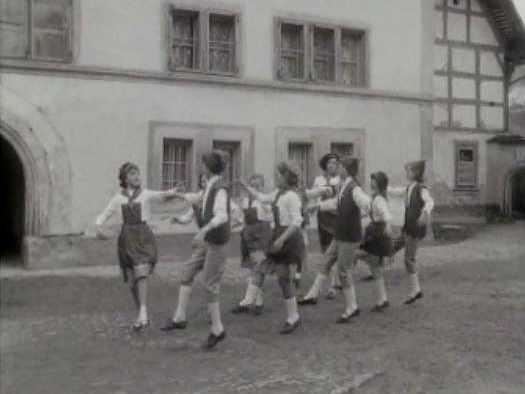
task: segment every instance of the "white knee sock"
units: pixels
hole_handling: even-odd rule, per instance
[[[254,286],[256,290],[256,294],[255,303],[256,306],[262,306],[263,304],[263,292],[261,288],[258,288]]]
[[[247,289],[245,298],[241,301],[240,305],[245,306],[251,305],[255,303],[258,293],[258,288],[252,284],[249,284],[248,288]]]
[[[352,287],[345,288],[343,289],[343,293],[345,297],[345,313],[347,314],[351,314],[357,307],[355,288],[354,286],[350,286]]]
[[[378,305],[383,303],[387,301],[387,297],[385,285],[383,277],[379,277],[376,279],[377,291],[378,301]]]
[[[142,305],[139,307],[138,320],[138,321],[143,322],[148,320],[148,314],[146,305]]]
[[[250,288],[252,285],[252,278],[250,275],[247,279],[247,285],[246,292],[244,297],[240,302],[239,304],[242,306],[246,306],[250,305]]]
[[[415,295],[422,290],[420,288],[419,278],[417,273],[413,273],[415,274],[410,274],[410,296],[414,296]]]
[[[290,325],[296,322],[299,318],[298,309],[296,299],[295,297],[289,299],[285,299],[286,319],[286,323],[287,321]]]
[[[179,296],[178,301],[177,308],[173,317],[173,321],[176,322],[186,321],[186,313],[188,304],[190,299],[192,287],[188,286],[181,285],[179,289]]]
[[[210,313],[211,321],[211,332],[216,335],[217,335],[221,334],[224,330],[223,324],[222,323],[220,310],[220,306],[219,302],[213,302],[215,303],[210,303],[208,304],[208,308]]]
[[[305,296],[304,298],[307,299],[311,299],[318,298],[320,293],[321,288],[327,277],[323,274],[317,274],[316,278],[315,278],[314,282],[308,292]]]

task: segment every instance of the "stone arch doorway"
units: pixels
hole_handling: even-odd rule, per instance
[[[525,218],[525,162],[522,162],[508,172],[505,178],[504,193],[504,213],[509,216]]]
[[[0,171],[0,179],[2,179],[4,200],[0,207],[2,220],[1,221],[1,264],[12,264],[21,263],[22,247],[24,237],[27,231],[26,224],[26,177],[22,161],[14,147],[2,136],[0,136],[0,152],[1,156]]]

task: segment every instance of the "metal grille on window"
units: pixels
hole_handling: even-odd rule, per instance
[[[305,48],[303,26],[285,23],[281,23],[281,43],[280,54],[281,58],[280,71],[279,75],[283,78],[298,79],[304,79],[305,52]]]
[[[190,172],[190,161],[191,141],[187,140],[173,139],[164,139],[163,146],[162,189],[165,190],[170,189],[176,186],[184,186],[185,190],[189,190],[191,185]]]
[[[359,87],[363,85],[364,79],[363,71],[364,65],[364,33],[346,29],[343,29],[341,33],[341,69],[342,83],[347,85]]]
[[[457,146],[456,151],[456,187],[459,188],[471,189],[477,187],[477,164],[476,151],[474,147]]]
[[[311,145],[307,143],[290,143],[288,147],[288,156],[289,160],[295,161],[299,166],[301,171],[300,182],[300,187],[307,187],[309,183],[310,179],[310,159]]]
[[[32,0],[32,57],[45,60],[63,60],[69,57],[70,39],[70,23],[69,0]]]
[[[198,12],[176,10],[172,10],[172,21],[173,25],[172,32],[172,51],[171,56],[172,66],[176,69],[199,70],[199,16]]]
[[[239,141],[219,141],[217,140],[213,142],[213,148],[219,150],[229,153],[229,161],[226,169],[224,173],[224,180],[229,183],[241,180],[241,160],[240,153],[241,145]],[[231,188],[232,196],[240,196],[240,190],[239,186],[234,184]]]
[[[27,2],[19,0],[0,0],[0,56],[18,58],[24,58],[26,55],[27,41]]]
[[[235,16],[215,14],[211,14],[209,18],[209,70],[213,72],[226,73],[230,74],[235,72],[235,38]]]
[[[313,34],[313,48],[314,52],[313,57],[313,76],[315,80],[330,82],[335,80],[335,32],[333,29],[314,27]]]
[[[353,156],[354,152],[354,145],[351,143],[332,143],[331,146],[331,152],[337,153],[341,158],[345,156]]]

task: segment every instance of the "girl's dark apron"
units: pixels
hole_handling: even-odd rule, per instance
[[[373,206],[373,201],[376,197],[375,195],[371,202],[370,211],[369,215],[371,220],[365,231],[364,240],[361,248],[371,255],[382,257],[391,255],[393,252],[392,239],[385,233],[386,223],[382,221],[374,221],[372,208]]]
[[[250,253],[260,250],[264,250],[271,240],[272,234],[271,224],[268,222],[259,220],[257,213],[257,209],[253,205],[254,200],[250,194],[248,202],[248,208],[244,209],[244,217],[245,225],[241,233],[241,268],[254,268],[255,263],[250,257]]]
[[[299,229],[292,234],[284,243],[283,247],[278,251],[274,252],[270,252],[271,244],[277,239],[287,230],[288,226],[282,226],[280,220],[280,211],[277,202],[281,196],[290,189],[283,189],[278,191],[275,199],[272,205],[272,209],[274,220],[274,227],[272,233],[271,242],[267,245],[266,252],[267,259],[276,264],[301,264],[301,262],[305,252],[305,245],[303,237]]]
[[[328,247],[332,241],[334,236],[335,230],[335,225],[336,215],[334,212],[326,211],[318,211],[317,217],[318,223],[318,231],[321,249],[323,253]],[[333,196],[337,196],[339,191],[337,187],[330,185],[329,177],[325,176],[327,186],[330,186],[332,190]],[[333,197],[328,197],[322,196],[321,201],[326,200]]]
[[[157,248],[154,236],[148,224],[142,220],[141,204],[134,200],[140,195],[141,189],[136,189],[130,197],[127,193],[127,191],[123,191],[123,195],[128,198],[128,202],[121,206],[122,211],[123,225],[118,240],[118,245],[119,263],[124,275],[124,281],[127,281],[127,270],[143,264],[150,265],[150,273],[152,272],[157,261]]]

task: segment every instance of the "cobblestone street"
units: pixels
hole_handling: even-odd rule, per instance
[[[400,255],[385,276],[392,307],[380,315],[369,311],[374,302],[373,285],[361,282],[357,285],[358,301],[363,312],[353,324],[342,327],[333,323],[341,312],[342,300],[323,300],[317,306],[301,309],[303,324],[295,335],[279,336],[277,331],[284,318],[280,291],[274,280],[267,281],[265,313],[258,317],[232,315],[228,310],[245,290],[235,261],[230,261],[223,290],[222,305],[228,337],[214,352],[203,352],[199,346],[209,331],[203,293],[196,285],[190,309],[188,330],[166,334],[157,329],[171,314],[176,301],[178,263],[162,261],[151,283],[150,300],[151,328],[140,334],[130,335],[128,327],[134,316],[127,286],[119,281],[115,267],[96,267],[36,272],[4,267],[1,272],[1,393],[95,393],[351,393],[523,393],[525,389],[525,235],[525,222],[487,227],[463,243],[424,247],[420,252],[425,299],[413,306],[403,306],[406,283]],[[318,256],[313,256],[303,287],[311,283]],[[355,278],[363,276],[364,272],[360,266]]]

